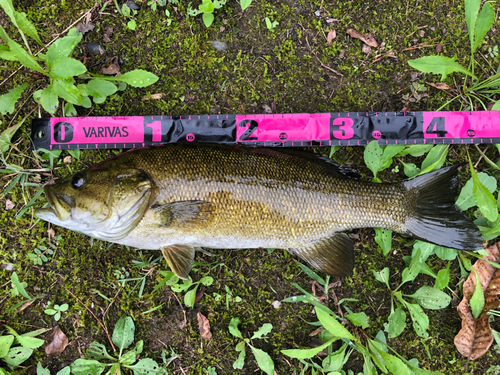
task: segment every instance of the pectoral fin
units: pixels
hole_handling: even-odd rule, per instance
[[[192,246],[188,245],[171,245],[171,246],[162,247],[161,251],[169,266],[176,276],[181,279],[189,279],[189,273],[193,265],[194,260],[195,250]]]
[[[306,247],[287,249],[293,254],[298,256],[315,268],[329,275],[334,276],[343,277],[348,276],[352,273],[354,265],[354,257],[353,244],[350,238],[345,233],[337,233],[331,237],[325,239]]]

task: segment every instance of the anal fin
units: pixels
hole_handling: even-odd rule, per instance
[[[178,278],[187,280],[189,277],[189,273],[193,265],[194,260],[195,250],[192,246],[188,245],[172,245],[161,248],[162,253],[168,264],[171,269]]]
[[[350,238],[345,233],[337,233],[332,236],[324,239],[318,242],[308,246],[297,248],[289,248],[289,252],[298,256],[315,268],[331,276],[345,277],[351,275],[354,267],[354,255],[353,244]]]

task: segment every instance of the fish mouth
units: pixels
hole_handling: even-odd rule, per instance
[[[35,210],[35,214],[40,218],[49,221],[51,216],[55,215],[59,221],[66,221],[71,214],[72,208],[74,205],[74,199],[64,194],[59,194],[55,193],[53,189],[49,184],[44,187],[44,192],[51,207],[46,208],[42,208]]]

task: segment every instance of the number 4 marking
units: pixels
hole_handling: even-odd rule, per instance
[[[434,117],[431,121],[426,130],[427,135],[428,134],[435,134],[439,137],[445,137],[448,133],[445,129],[445,117]]]

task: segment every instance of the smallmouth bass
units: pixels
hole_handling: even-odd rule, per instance
[[[45,187],[44,191],[51,207],[36,210],[35,214],[43,220],[103,240],[147,250],[161,250],[173,272],[180,278],[187,278],[193,263],[196,247],[227,249],[255,248],[259,247],[284,249],[298,256],[319,270],[333,276],[346,276],[352,273],[354,262],[353,242],[341,231],[365,227],[381,227],[443,246],[467,250],[483,249],[481,235],[476,227],[454,204],[458,190],[457,166],[446,167],[401,183],[380,184],[358,181],[329,159],[299,151],[211,145],[175,144],[166,146],[131,150]]]

